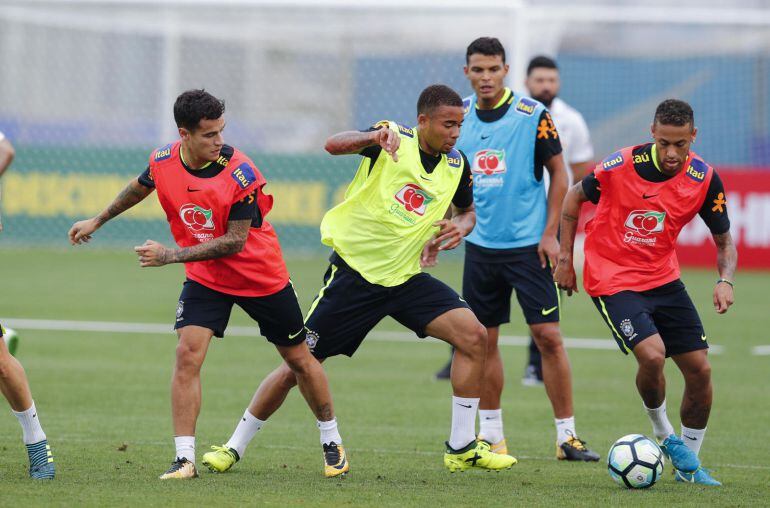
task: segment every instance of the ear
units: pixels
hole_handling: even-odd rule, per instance
[[[178,130],[181,139],[186,140],[190,137],[190,133],[187,129],[183,127],[179,127]]]
[[[468,78],[469,69],[467,65],[465,66],[463,66],[463,71],[466,78]]]
[[[654,140],[655,137],[655,122],[652,122],[650,126],[650,133]]]
[[[428,115],[424,113],[420,113],[417,118],[418,124],[421,128],[423,128],[427,125],[429,121],[429,117]]]
[[[696,139],[697,135],[697,128],[693,128],[692,133],[692,138],[691,142],[694,143]]]
[[[509,71],[509,64],[505,63],[503,67],[504,72],[504,76],[508,76],[507,75]]]

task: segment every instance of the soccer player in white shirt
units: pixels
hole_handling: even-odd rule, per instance
[[[561,83],[558,67],[554,60],[545,56],[536,56],[529,62],[527,70],[526,87],[530,96],[542,103],[548,108],[561,138],[564,158],[570,178],[570,184],[580,181],[593,166],[594,153],[588,128],[583,116],[575,109],[558,97]],[[543,385],[541,355],[533,340],[530,338],[529,357],[522,383],[527,386]],[[547,171],[543,175],[547,177]]]

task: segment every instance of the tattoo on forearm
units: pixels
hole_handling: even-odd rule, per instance
[[[180,263],[218,258],[234,254],[241,251],[246,241],[251,223],[251,219],[246,219],[242,220],[229,221],[227,233],[208,242],[193,246],[169,251],[163,256],[166,263]]]
[[[712,235],[717,248],[717,265],[720,276],[732,280],[737,264],[737,251],[729,231],[728,233]]]
[[[136,184],[132,181],[123,189],[105,211],[100,214],[96,218],[100,226],[109,220],[132,207],[148,196],[152,189],[143,187],[138,188]]]
[[[335,151],[339,153],[355,153],[367,147],[377,144],[372,140],[369,132],[365,133],[352,131],[350,132],[344,132],[334,136],[334,141]]]

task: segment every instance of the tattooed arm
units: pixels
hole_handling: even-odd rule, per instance
[[[396,153],[400,145],[400,138],[394,130],[384,127],[376,130],[364,132],[354,131],[345,131],[336,134],[327,139],[325,146],[326,151],[332,155],[355,154],[368,147],[378,145],[389,154],[390,154],[394,161],[398,162],[398,157]]]
[[[737,263],[737,250],[731,236],[729,231],[722,234],[714,234],[713,238],[717,248],[717,265],[720,279],[714,288],[713,297],[713,301],[715,309],[719,314],[725,313],[734,301],[734,294],[732,284]]]
[[[138,179],[134,179],[123,189],[109,206],[105,210],[95,217],[82,221],[76,222],[69,231],[68,235],[72,245],[79,244],[91,240],[91,235],[105,223],[109,220],[113,218],[137,204],[147,197],[154,189],[143,185],[139,183]]]
[[[558,264],[554,273],[554,280],[560,289],[566,290],[569,297],[573,292],[578,292],[573,260],[574,243],[581,206],[588,199],[583,190],[582,182],[577,182],[568,191],[562,204],[560,239],[560,248]]]
[[[243,250],[246,243],[251,225],[251,218],[246,219],[232,220],[227,222],[227,233],[210,241],[193,246],[176,249],[168,248],[157,242],[148,239],[143,245],[133,248],[139,257],[140,266],[145,267],[161,266],[172,263],[181,263],[219,258],[235,254]]]

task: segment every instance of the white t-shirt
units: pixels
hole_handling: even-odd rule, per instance
[[[561,139],[563,154],[571,184],[572,174],[570,168],[571,164],[589,161],[594,157],[594,153],[587,125],[582,115],[575,109],[556,96],[552,102],[549,109]]]

